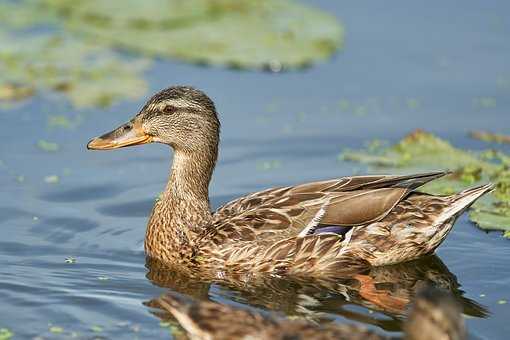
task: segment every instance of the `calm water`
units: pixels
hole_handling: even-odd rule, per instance
[[[165,146],[153,145],[108,152],[88,152],[84,147],[89,138],[112,128],[135,114],[143,102],[126,102],[105,110],[83,111],[84,121],[72,130],[47,128],[47,115],[64,114],[72,118],[78,114],[69,106],[38,97],[25,106],[1,112],[0,137],[0,231],[0,327],[9,327],[18,337],[79,338],[168,338],[171,331],[161,326],[149,302],[169,288],[202,298],[306,317],[316,321],[360,322],[381,331],[396,332],[399,328],[398,308],[368,300],[359,290],[366,280],[382,281],[380,289],[402,298],[428,280],[452,290],[463,303],[472,339],[504,339],[510,331],[507,320],[510,307],[509,243],[497,233],[484,234],[463,216],[435,257],[411,264],[375,270],[364,277],[319,285],[283,281],[269,283],[271,288],[243,289],[204,282],[191,282],[172,273],[146,269],[143,244],[146,220],[153,201],[164,185],[168,172],[171,153]],[[359,1],[340,4],[323,0],[312,3],[333,13],[346,24],[346,48],[331,61],[302,72],[273,74],[204,68],[171,62],[158,62],[148,75],[152,92],[172,84],[190,84],[205,90],[217,103],[223,125],[220,159],[211,188],[212,200],[216,207],[237,196],[267,187],[366,172],[363,166],[336,160],[344,147],[358,148],[373,137],[395,141],[416,128],[424,128],[467,148],[480,149],[488,146],[467,137],[467,132],[476,128],[510,134],[510,22],[507,16],[510,6],[507,1],[444,1],[435,5],[393,1],[390,7],[370,1]],[[41,139],[58,142],[62,149],[54,154],[41,151],[35,145]],[[340,100],[350,102],[352,109],[340,111]],[[479,105],[480,98],[489,98],[497,105]],[[58,183],[46,183],[45,177],[58,175]],[[77,260],[73,265],[64,261],[71,256]]]

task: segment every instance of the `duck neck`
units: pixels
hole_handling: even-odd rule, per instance
[[[195,152],[191,154],[183,151],[176,150],[174,154],[171,170],[168,182],[162,196],[162,200],[167,204],[171,205],[174,209],[184,204],[183,208],[190,209],[185,211],[174,211],[174,214],[182,213],[184,217],[194,214],[203,215],[207,218],[211,216],[209,201],[208,189],[216,159],[216,152],[213,157],[206,152]]]
[[[175,256],[186,253],[188,247],[192,247],[194,237],[212,220],[208,194],[208,188],[215,165],[217,154],[217,145],[213,148],[206,149],[201,152],[195,151],[191,153],[181,150],[175,150],[169,179],[164,192],[160,196],[155,205],[148,224],[145,242],[145,247],[149,256],[159,258],[163,257],[160,252],[171,253]]]

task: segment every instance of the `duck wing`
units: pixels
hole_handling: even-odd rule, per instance
[[[213,217],[213,221],[202,237],[213,241],[217,245],[241,241],[255,241],[259,243],[273,243],[288,237],[306,236],[321,232],[342,234],[344,229],[377,221],[383,218],[403,199],[415,189],[430,181],[448,174],[448,172],[431,172],[419,174],[399,176],[378,175],[374,176],[354,176],[293,186],[276,188],[250,194],[228,203],[217,210]]]

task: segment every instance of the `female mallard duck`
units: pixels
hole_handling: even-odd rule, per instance
[[[170,292],[155,300],[151,301],[150,306],[163,310],[169,314],[156,313],[162,320],[169,320],[169,316],[174,317],[192,340],[233,339],[321,339],[325,340],[334,339],[356,339],[371,340],[393,339],[356,325],[331,323],[320,325],[304,320],[295,320],[279,318],[271,315],[264,315],[248,310],[206,301],[199,302],[175,293]],[[438,289],[427,288],[421,291],[417,296],[411,308],[403,327],[405,339],[412,340],[461,340],[466,338],[466,333],[460,308],[451,295]]]
[[[408,261],[433,252],[446,237],[457,217],[478,198],[492,189],[490,184],[467,190],[453,196],[436,196],[415,192],[415,188],[443,176],[448,172],[437,172],[403,176],[387,176],[379,175],[346,177],[290,187],[275,188],[251,194],[233,201],[211,214],[208,193],[208,187],[217,158],[220,125],[214,104],[208,96],[195,88],[178,86],[166,89],[154,95],[134,118],[112,131],[88,142],[88,149],[104,150],[155,142],[168,144],[175,150],[170,176],[165,190],[155,204],[146,230],[145,247],[148,256],[168,264],[190,269],[211,270],[221,276],[230,273],[255,273],[266,272],[278,275],[334,276],[345,269],[368,265],[375,266]]]

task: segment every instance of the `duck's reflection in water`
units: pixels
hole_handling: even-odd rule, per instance
[[[371,268],[360,272],[350,273],[335,279],[317,279],[285,278],[245,276],[223,278],[209,277],[205,274],[182,273],[148,259],[147,266],[149,270],[147,277],[156,285],[202,300],[208,300],[210,296],[210,288],[214,285],[216,295],[224,293],[225,299],[266,310],[280,311],[289,316],[302,317],[318,322],[328,322],[335,316],[341,316],[347,319],[373,325],[388,331],[400,331],[402,320],[417,291],[426,286],[438,287],[451,292],[461,307],[464,314],[472,317],[485,318],[489,312],[478,303],[464,296],[456,277],[437,256],[430,256],[416,261],[390,266]],[[157,298],[146,303],[150,307],[158,307]],[[155,311],[153,313],[164,319],[169,319],[168,314]],[[367,311],[349,307],[353,305],[364,306]]]

